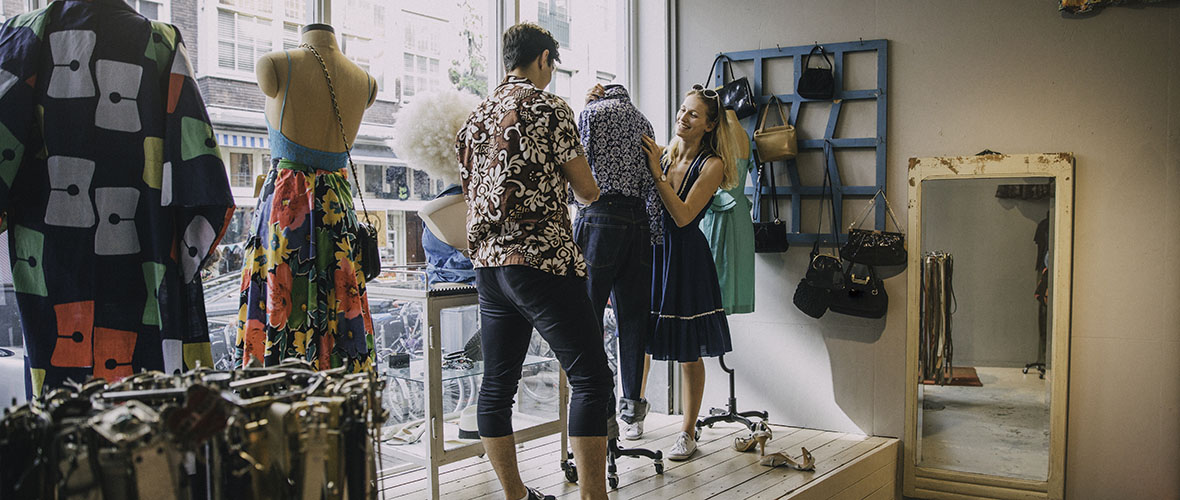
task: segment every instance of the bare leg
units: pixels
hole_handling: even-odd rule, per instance
[[[607,444],[605,436],[591,437],[570,436],[570,440],[579,473],[578,483],[580,491],[580,495],[583,500],[601,500],[607,498],[605,475],[606,471],[606,462]]]
[[[682,398],[684,417],[682,428],[682,432],[688,432],[691,436],[695,436],[695,425],[700,411],[705,385],[705,371],[702,359],[688,363],[681,363],[682,378],[684,382],[684,390]]]
[[[507,500],[518,500],[525,497],[528,493],[519,474],[514,435],[492,438],[486,437],[481,438],[485,451],[494,469],[502,487]]]
[[[642,376],[640,396],[641,399],[645,398],[648,376],[650,371],[651,359],[651,355],[645,355]]]

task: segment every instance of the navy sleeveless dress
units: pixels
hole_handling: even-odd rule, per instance
[[[733,350],[713,257],[708,241],[698,225],[709,207],[705,205],[691,223],[679,228],[666,210],[662,210],[664,227],[664,244],[655,246],[653,258],[652,318],[654,326],[647,350],[654,359],[693,362],[704,356],[718,356]],[[703,150],[691,164],[677,193],[679,199],[684,200],[699,177],[706,160],[714,155]],[[670,163],[666,155],[662,161],[665,173],[669,169]]]

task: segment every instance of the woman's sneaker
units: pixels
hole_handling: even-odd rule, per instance
[[[676,442],[665,456],[670,460],[681,461],[689,459],[695,452],[697,448],[695,440],[691,434],[687,432],[681,432],[678,437]]]

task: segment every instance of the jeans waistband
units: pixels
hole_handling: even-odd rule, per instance
[[[599,197],[599,199],[587,207],[591,209],[608,206],[630,208],[646,209],[646,200],[640,198],[618,194],[607,194]]]

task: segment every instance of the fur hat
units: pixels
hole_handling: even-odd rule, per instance
[[[460,180],[460,169],[455,150],[456,135],[480,101],[476,95],[453,89],[426,93],[414,96],[413,100],[398,112],[393,138],[387,143],[398,157],[405,160],[410,168],[422,170],[432,177],[450,184],[458,184]]]

